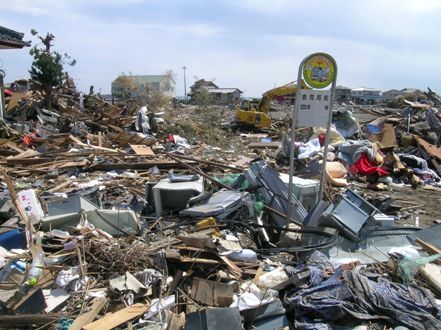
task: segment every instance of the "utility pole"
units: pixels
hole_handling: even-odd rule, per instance
[[[4,85],[4,82],[5,72],[2,70],[0,70],[0,118],[3,118],[4,114],[5,104]]]
[[[182,67],[184,74],[184,92],[185,102],[187,102],[187,98],[186,85],[186,68],[187,70],[186,66],[184,66]]]

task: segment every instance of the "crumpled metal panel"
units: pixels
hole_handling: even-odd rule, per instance
[[[249,193],[245,192],[240,192],[222,189],[211,196],[206,204],[199,205],[188,208],[180,212],[180,215],[186,216],[197,217],[203,217],[214,216],[222,218],[233,212],[244,205],[246,200],[250,198]]]
[[[260,161],[252,164],[249,170],[245,172],[245,176],[252,187],[257,188],[259,193],[263,196],[265,204],[270,207],[286,215],[288,211],[288,187],[282,180],[276,171],[264,161]],[[307,215],[307,211],[295,196],[293,193],[291,197],[292,209],[292,217],[300,223],[303,223],[303,221]],[[275,223],[279,228],[286,227],[286,218],[273,214],[269,214]]]

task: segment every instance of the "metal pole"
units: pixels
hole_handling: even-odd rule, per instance
[[[182,66],[184,67],[182,68],[184,72],[184,94],[185,100],[187,103],[187,99],[186,84],[186,68],[187,70],[186,66]]]
[[[5,75],[3,70],[0,70],[0,118],[3,118],[4,116],[5,103],[4,86],[4,77]]]
[[[294,167],[294,151],[295,135],[297,115],[297,109],[300,103],[300,91],[302,88],[302,71],[304,63],[307,58],[304,58],[300,64],[298,72],[296,91],[296,96],[295,103],[292,114],[291,136],[290,149],[290,161],[289,174],[288,197],[288,208],[286,218],[286,227],[289,228],[290,221],[292,212],[292,193],[293,189],[292,186]]]
[[[332,57],[328,55],[333,63],[335,69],[334,73],[334,77],[332,82],[331,93],[329,113],[327,127],[326,131],[324,151],[322,167],[322,171],[320,181],[320,186],[319,190],[320,202],[323,198],[324,186],[325,182],[325,178],[327,158],[330,128],[332,120],[332,111],[334,100],[337,72],[337,65],[335,61]]]

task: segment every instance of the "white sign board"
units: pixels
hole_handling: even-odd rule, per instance
[[[44,215],[44,213],[37,198],[35,191],[31,189],[27,189],[29,190],[23,190],[17,193],[17,197],[26,214],[29,215],[34,215],[39,221]]]
[[[331,90],[308,90],[302,89],[299,94],[299,101],[296,100],[297,110],[296,117],[296,127],[327,127],[329,118],[329,113],[331,110]]]

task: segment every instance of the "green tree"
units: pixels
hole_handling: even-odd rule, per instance
[[[67,64],[71,66],[75,65],[76,61],[67,54],[61,55],[60,53],[51,50],[55,36],[49,32],[44,37],[39,35],[35,29],[31,30],[31,34],[38,37],[41,41],[44,47],[39,46],[39,44],[30,49],[30,54],[34,59],[29,71],[31,78],[37,82],[40,83],[45,93],[45,105],[47,108],[51,108],[52,98],[52,93],[53,87],[61,85],[64,77],[63,65]]]

